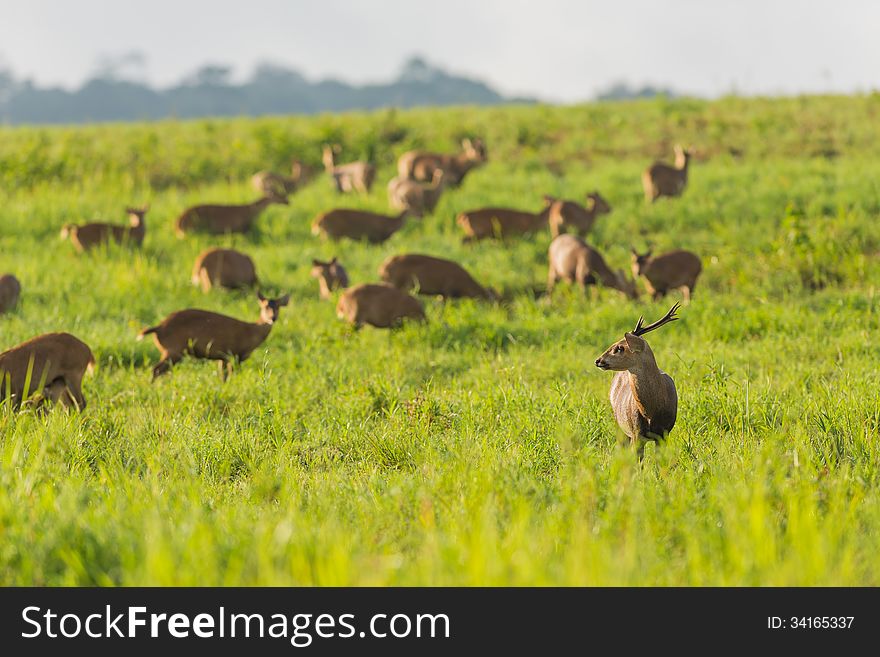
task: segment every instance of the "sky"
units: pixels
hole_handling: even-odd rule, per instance
[[[245,0],[149,0],[137,3],[124,0],[0,0],[0,62],[21,78],[30,78],[40,85],[77,86],[96,71],[102,60],[136,52],[144,54],[145,65],[133,73],[160,87],[176,82],[206,63],[227,63],[242,78],[259,62],[268,61],[298,69],[310,79],[332,77],[354,83],[381,82],[394,78],[406,58],[417,54],[446,70],[482,79],[507,95],[531,95],[554,103],[587,100],[618,81],[669,87],[684,93],[712,97],[733,92],[754,95],[868,91],[880,88],[880,2],[873,0],[601,0]]]

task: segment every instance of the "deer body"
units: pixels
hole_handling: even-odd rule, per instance
[[[700,258],[694,253],[684,250],[676,250],[652,257],[651,250],[644,254],[639,254],[632,250],[632,270],[635,277],[644,276],[647,290],[654,300],[660,300],[670,289],[681,289],[685,300],[689,301],[692,295],[698,278],[702,270],[702,264]]]
[[[465,241],[479,240],[489,238],[503,238],[511,236],[533,233],[547,227],[551,204],[547,204],[544,209],[536,213],[506,208],[490,207],[473,210],[462,213],[457,217],[457,222],[466,235]]]
[[[461,143],[463,149],[460,153],[452,155],[416,150],[405,153],[398,159],[398,173],[400,180],[410,179],[422,182],[429,182],[433,180],[435,173],[438,169],[444,171],[447,183],[451,187],[459,186],[469,171],[481,165],[487,161],[487,155],[485,146],[481,139],[464,139]]]
[[[426,213],[432,213],[438,202],[445,185],[445,172],[441,169],[436,169],[431,183],[421,183],[412,179],[394,178],[389,182],[388,189],[389,205],[398,210],[406,210],[415,216],[421,217]]]
[[[82,410],[87,406],[80,386],[85,373],[91,370],[95,362],[92,352],[86,344],[69,333],[48,333],[31,339],[0,354],[0,398],[5,399],[8,393],[12,396],[13,406],[18,407],[25,398],[35,392],[43,380],[42,396]],[[31,372],[28,384],[29,389],[25,392],[25,384],[30,366]],[[7,389],[7,375],[10,379]]]
[[[315,259],[313,265],[310,275],[318,279],[319,283],[320,295],[322,299],[327,299],[331,298],[333,289],[346,289],[349,285],[349,279],[346,271],[343,266],[339,263],[335,256],[331,261],[325,262]]]
[[[6,274],[0,277],[0,314],[4,314],[16,306],[20,297],[21,287],[20,283],[14,275],[10,274]]]
[[[200,205],[189,208],[180,215],[176,222],[176,232],[180,238],[191,232],[202,232],[211,234],[242,233],[249,231],[254,221],[269,205],[274,203],[287,205],[286,198],[274,196],[265,196],[252,203],[239,205],[226,205],[212,204]]]
[[[357,161],[344,164],[335,164],[335,153],[339,148],[325,145],[323,151],[323,161],[326,171],[333,179],[338,192],[345,193],[357,191],[365,194],[369,192],[375,178],[375,166],[367,162]]]
[[[690,153],[679,146],[675,146],[676,160],[674,167],[662,162],[656,162],[643,172],[642,179],[645,196],[648,201],[653,202],[661,196],[676,197],[681,195],[687,183],[688,177],[688,166]]]
[[[344,208],[338,208],[317,216],[312,225],[312,233],[316,235],[320,234],[337,241],[343,237],[355,240],[366,240],[372,243],[380,243],[385,241],[389,238],[403,226],[407,212],[403,211],[398,216],[391,216],[360,210]]]
[[[358,328],[365,324],[380,328],[391,328],[399,326],[405,318],[421,321],[427,321],[421,303],[413,296],[388,285],[374,284],[361,284],[346,290],[341,296],[337,305],[337,316]]]
[[[548,250],[549,267],[547,289],[549,294],[559,280],[576,283],[584,290],[590,285],[600,283],[605,286],[622,292],[631,298],[638,298],[638,294],[634,283],[626,278],[622,270],[615,272],[607,264],[601,254],[578,237],[568,234],[562,234],[553,240]]]
[[[418,254],[408,254],[389,257],[380,267],[379,274],[383,281],[401,290],[410,290],[416,287],[420,294],[439,295],[451,298],[467,297],[482,299],[494,299],[494,294],[482,286],[460,265],[449,260]]]
[[[566,232],[570,229],[583,237],[591,230],[597,218],[601,215],[610,213],[611,207],[597,191],[587,196],[586,207],[573,201],[552,199],[548,221],[550,226],[552,236],[555,237]]]
[[[67,224],[61,230],[61,239],[69,238],[77,251],[84,252],[100,245],[112,242],[119,244],[141,245],[145,236],[145,215],[148,208],[126,208],[131,223],[127,226],[96,222],[88,223],[83,225]]]
[[[192,274],[192,281],[194,285],[200,285],[205,292],[216,286],[234,289],[253,286],[258,283],[254,264],[251,258],[245,254],[232,249],[218,248],[211,248],[201,253],[196,259]]]
[[[286,176],[265,170],[254,174],[251,180],[254,189],[265,196],[286,196],[294,192],[306,183],[311,177],[313,173],[309,167],[298,160],[294,160],[291,166],[291,174]]]

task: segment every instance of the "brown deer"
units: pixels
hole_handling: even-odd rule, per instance
[[[187,233],[202,232],[211,234],[242,233],[248,232],[256,218],[271,204],[277,204],[288,205],[288,200],[284,197],[269,194],[249,204],[231,205],[208,204],[191,207],[184,211],[178,218],[176,222],[176,232],[179,237],[184,237]]]
[[[653,353],[643,335],[679,318],[675,314],[680,305],[676,303],[664,317],[645,327],[641,317],[632,332],[625,333],[624,338],[614,343],[594,362],[599,369],[616,371],[610,390],[610,399],[616,421],[635,447],[641,460],[646,442],[662,440],[673,429],[677,416],[677,392],[672,378],[658,367]]]
[[[389,257],[379,268],[379,275],[383,281],[399,289],[407,291],[416,289],[419,294],[436,295],[451,298],[465,297],[490,300],[497,298],[496,294],[477,283],[471,275],[460,265],[450,260],[419,254],[407,254]]]
[[[676,197],[681,195],[688,181],[688,165],[691,153],[677,144],[674,148],[675,156],[675,165],[671,166],[662,162],[656,162],[643,172],[642,181],[646,200],[653,202],[661,196]]]
[[[387,240],[404,225],[405,218],[408,214],[406,210],[395,216],[391,216],[362,210],[346,208],[337,208],[319,215],[314,220],[312,226],[312,234],[321,235],[336,241],[342,238],[347,238],[355,240],[366,240],[372,243],[381,243]]]
[[[81,389],[82,379],[87,371],[92,371],[95,360],[90,348],[83,342],[69,333],[48,333],[33,338],[0,354],[0,399],[10,398],[14,407],[18,407],[34,393],[40,392],[41,401],[50,400],[82,411],[87,405]]]
[[[622,269],[615,272],[608,266],[601,254],[578,237],[570,234],[563,234],[553,240],[548,250],[549,268],[548,272],[547,293],[551,293],[557,281],[562,280],[577,283],[584,291],[590,285],[595,285],[600,282],[604,286],[620,291],[632,299],[638,299],[638,294],[635,282],[627,279]]]
[[[490,207],[467,211],[457,216],[457,223],[465,233],[464,242],[490,238],[503,239],[511,236],[528,234],[536,232],[547,227],[551,206],[550,197],[545,197],[545,207],[536,213],[507,208]]]
[[[126,208],[129,218],[129,225],[125,226],[96,222],[81,225],[69,224],[62,227],[60,235],[62,239],[70,239],[77,251],[82,253],[103,244],[113,243],[141,246],[145,236],[145,215],[148,210],[148,206],[141,208]]]
[[[0,314],[6,313],[13,309],[17,304],[20,298],[21,286],[17,278],[11,274],[6,274],[0,277]]]
[[[410,179],[394,178],[389,182],[388,189],[389,203],[393,209],[409,211],[413,216],[421,217],[426,213],[431,214],[434,210],[445,187],[445,170],[437,168],[435,172],[431,183],[422,183]]]
[[[685,302],[688,303],[692,297],[696,282],[702,270],[702,264],[700,258],[694,253],[684,250],[675,250],[667,253],[652,257],[652,250],[640,255],[635,249],[631,249],[632,255],[632,270],[634,278],[644,277],[647,290],[655,301],[661,299],[670,289],[681,289]]]
[[[245,361],[266,339],[279,316],[280,308],[289,304],[289,294],[272,300],[259,293],[260,317],[257,322],[251,323],[213,312],[196,309],[186,309],[169,314],[159,325],[143,329],[137,336],[138,341],[148,334],[153,334],[155,342],[160,352],[161,359],[153,369],[153,380],[167,372],[187,354],[199,359],[217,360],[221,376],[224,381],[232,371],[233,363]]]
[[[584,238],[589,233],[598,217],[611,212],[612,208],[604,198],[597,191],[587,195],[585,207],[571,200],[558,200],[551,197],[545,197],[551,199],[551,207],[548,219],[552,236],[555,237],[566,232],[570,229]]]
[[[298,160],[293,160],[291,167],[291,174],[286,176],[266,170],[261,171],[252,176],[251,181],[255,190],[265,196],[287,196],[293,193],[304,185],[310,180],[314,173],[311,167]]]
[[[323,300],[332,298],[332,291],[338,289],[346,289],[349,285],[349,279],[346,271],[343,266],[339,263],[335,256],[328,263],[317,259],[312,260],[313,267],[309,275],[318,279],[319,283],[320,296]]]
[[[422,182],[432,182],[436,169],[442,169],[445,173],[447,185],[451,187],[459,186],[469,171],[485,163],[488,159],[486,147],[480,138],[472,139],[463,139],[461,143],[462,149],[460,153],[452,155],[416,150],[405,153],[398,159],[398,175],[400,179],[410,179]]]
[[[254,264],[251,258],[245,254],[232,249],[220,248],[212,248],[202,252],[196,259],[192,273],[192,281],[194,285],[200,285],[205,292],[211,291],[212,287],[218,286],[232,289],[255,286],[258,282]]]
[[[366,324],[379,328],[393,328],[401,325],[404,319],[409,318],[418,321],[426,321],[426,317],[421,303],[413,296],[396,288],[382,284],[362,284],[345,290],[337,303],[337,316],[358,328]]]
[[[375,178],[376,170],[374,165],[368,162],[358,161],[342,164],[335,164],[335,154],[341,150],[338,145],[324,145],[322,159],[326,171],[333,179],[338,192],[343,193],[357,191],[365,194],[369,192]]]

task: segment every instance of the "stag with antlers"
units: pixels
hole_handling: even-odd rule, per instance
[[[653,353],[643,335],[677,319],[676,312],[680,306],[677,302],[662,318],[644,327],[641,316],[633,332],[626,332],[623,338],[612,345],[594,362],[599,369],[616,371],[610,390],[610,399],[616,421],[636,449],[641,460],[646,442],[662,440],[673,428],[677,415],[677,392],[672,378],[658,367]]]

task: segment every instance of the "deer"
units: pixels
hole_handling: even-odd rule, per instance
[[[609,267],[600,253],[577,236],[562,233],[552,241],[548,250],[549,267],[548,271],[547,294],[551,294],[556,283],[560,280],[577,283],[584,291],[590,286],[598,283],[621,292],[631,299],[638,299],[638,292],[634,281],[627,279],[622,269],[615,272]]]
[[[82,412],[86,407],[86,400],[82,392],[82,381],[86,372],[93,372],[95,360],[91,350],[84,342],[69,333],[55,332],[38,336],[0,353],[0,399],[10,399],[16,409],[34,393],[39,393],[37,407],[48,400]]]
[[[289,205],[286,197],[269,194],[249,204],[229,205],[209,204],[190,207],[181,214],[176,221],[176,233],[180,239],[193,232],[202,232],[211,234],[244,233],[249,231],[257,217],[271,204]]]
[[[494,300],[498,297],[494,292],[482,286],[462,267],[453,261],[421,254],[404,254],[390,257],[383,262],[379,269],[379,276],[385,282],[401,290],[408,291],[416,288],[418,294],[437,295],[448,298],[472,298],[490,300]]]
[[[321,299],[330,299],[332,296],[332,291],[338,289],[346,289],[349,285],[349,279],[346,270],[338,261],[337,257],[334,256],[328,263],[315,258],[312,262],[311,276],[318,279],[319,285],[319,291]]]
[[[661,196],[672,197],[677,197],[681,195],[687,183],[688,177],[688,165],[690,157],[690,152],[684,149],[678,144],[674,148],[676,165],[672,166],[662,162],[656,162],[644,171],[642,175],[642,181],[646,200],[652,203]]]
[[[434,172],[431,183],[427,184],[412,180],[398,177],[391,179],[388,185],[388,196],[391,207],[398,210],[408,210],[413,216],[422,217],[426,213],[433,213],[445,186],[446,175],[443,169],[437,168]]]
[[[260,171],[252,176],[251,181],[255,190],[265,196],[288,196],[296,191],[310,180],[314,173],[311,167],[298,160],[293,160],[291,164],[291,172],[289,177],[266,170]]]
[[[60,233],[61,239],[69,239],[79,253],[83,253],[101,245],[113,242],[126,245],[139,246],[143,243],[146,231],[145,215],[150,207],[146,206],[141,208],[126,208],[126,212],[129,216],[129,226],[124,226],[98,222],[87,223],[82,225],[68,224],[63,226]]]
[[[186,355],[199,359],[218,360],[218,369],[223,382],[231,373],[235,362],[243,362],[265,341],[278,318],[281,307],[288,305],[289,298],[287,294],[277,298],[266,298],[258,291],[260,314],[258,321],[251,323],[217,313],[198,309],[186,309],[172,313],[156,326],[145,328],[138,333],[137,340],[141,340],[151,333],[160,352],[160,360],[152,369],[152,381],[166,373]]]
[[[7,273],[0,277],[0,315],[8,312],[16,306],[20,298],[21,286],[19,281],[14,275]]]
[[[599,216],[610,213],[612,209],[608,202],[596,191],[587,195],[586,204],[582,206],[574,201],[556,199],[552,197],[545,197],[551,204],[548,221],[553,238],[571,229],[582,237],[586,236],[592,229],[595,222]]]
[[[408,214],[408,210],[403,210],[398,215],[392,216],[362,210],[347,208],[337,208],[316,216],[313,221],[311,231],[313,235],[319,235],[337,241],[343,238],[347,238],[355,240],[366,240],[371,243],[381,243],[387,240],[396,232],[401,229]]]
[[[374,165],[368,162],[358,161],[342,164],[335,164],[335,156],[341,149],[338,144],[332,146],[324,144],[322,160],[326,171],[332,178],[339,193],[345,193],[357,191],[365,194],[369,192],[375,178],[376,170]]]
[[[598,368],[617,372],[613,377],[610,392],[610,400],[616,421],[638,453],[639,461],[643,458],[646,442],[660,442],[671,432],[676,422],[678,397],[673,379],[658,367],[653,352],[643,336],[679,318],[676,314],[679,307],[677,302],[663,317],[650,325],[644,326],[641,316],[634,330],[624,334],[624,338],[611,345],[595,362]]]
[[[398,160],[398,175],[401,180],[410,179],[421,182],[429,182],[433,180],[434,174],[437,169],[442,169],[445,173],[447,185],[451,187],[456,187],[460,186],[468,172],[485,163],[488,159],[486,147],[481,139],[462,139],[461,145],[462,149],[460,153],[452,155],[416,150],[404,153]]]
[[[200,285],[204,292],[208,292],[214,287],[222,287],[232,289],[256,286],[258,281],[253,260],[245,254],[233,249],[219,248],[210,248],[199,254],[195,261],[192,273],[192,284]]]
[[[362,284],[346,289],[338,301],[336,311],[338,317],[353,325],[356,330],[367,324],[377,328],[395,328],[400,326],[406,318],[421,322],[427,321],[424,310],[418,299],[394,287],[383,284]]]
[[[515,235],[523,235],[536,232],[548,226],[548,219],[552,205],[549,197],[545,197],[545,207],[536,213],[507,208],[489,207],[466,211],[458,215],[457,222],[465,233],[465,242],[491,238],[502,239]]]
[[[689,303],[692,297],[696,282],[702,270],[702,264],[700,258],[694,253],[684,250],[675,250],[653,257],[651,249],[643,254],[639,254],[635,249],[631,249],[632,257],[632,273],[635,278],[643,277],[648,292],[655,301],[663,298],[670,289],[681,289],[685,303]]]

